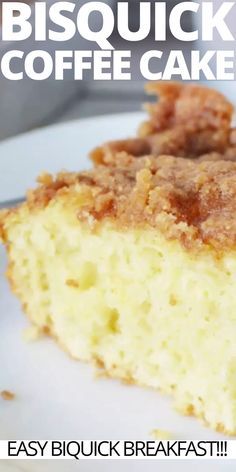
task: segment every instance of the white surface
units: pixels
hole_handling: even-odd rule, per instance
[[[21,311],[19,304],[10,291],[4,277],[6,261],[4,250],[0,248],[0,390],[6,389],[15,393],[16,397],[12,402],[0,401],[0,439],[142,439],[152,439],[150,434],[153,429],[160,428],[170,431],[176,439],[212,439],[222,437],[200,425],[196,420],[179,416],[172,408],[169,400],[154,391],[123,385],[119,382],[105,379],[94,379],[92,367],[73,361],[61,351],[54,342],[46,338],[35,342],[27,343],[23,340],[22,334],[27,322]],[[54,171],[64,167],[77,170],[89,165],[85,157],[88,149],[104,140],[121,137],[132,134],[140,121],[140,114],[130,114],[83,121],[41,130],[4,143],[0,145],[1,157],[0,169],[1,183],[0,188],[2,200],[20,196],[24,193],[25,188],[32,184],[35,176],[43,169]],[[1,461],[0,472],[33,471],[69,472],[79,468],[80,472],[137,471],[207,471],[235,471],[235,464],[228,462],[206,462],[160,462],[92,461],[72,462]]]
[[[143,113],[128,113],[116,115],[107,115],[103,117],[96,117],[43,128],[5,141],[0,144],[0,201],[8,200],[24,196],[26,189],[34,186],[36,177],[43,171],[52,172],[57,172],[63,169],[77,171],[90,166],[87,156],[90,150],[104,141],[132,136],[136,131],[138,126],[145,116]]]

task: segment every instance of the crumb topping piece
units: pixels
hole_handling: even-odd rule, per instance
[[[4,390],[0,392],[1,397],[3,400],[10,401],[14,399],[15,398],[15,394],[7,390]]]

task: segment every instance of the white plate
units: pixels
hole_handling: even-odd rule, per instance
[[[90,150],[105,141],[110,140],[133,136],[136,132],[138,126],[144,118],[144,113],[124,113],[126,114],[112,115],[101,117],[97,117],[56,125],[30,132],[8,140],[4,141],[0,144],[0,202],[20,197],[25,194],[26,189],[34,186],[36,177],[43,171],[56,172],[65,169],[72,171],[84,169],[91,165],[87,157]]]
[[[26,343],[22,335],[24,328],[28,325],[18,302],[10,292],[4,277],[6,261],[4,249],[0,246],[0,390],[7,389],[15,393],[16,397],[12,402],[0,401],[0,439],[119,439],[152,439],[150,434],[153,429],[159,428],[170,431],[175,438],[190,439],[213,439],[222,437],[200,425],[196,420],[178,415],[172,408],[169,400],[154,391],[123,385],[115,380],[95,379],[91,367],[73,361],[62,352],[52,340],[44,339],[36,342]],[[57,171],[63,168],[75,170],[90,166],[85,154],[94,146],[106,140],[132,135],[142,119],[143,114],[128,114],[83,120],[36,131],[5,142],[0,145],[0,201],[22,196],[28,186],[32,186],[35,176],[43,170]],[[79,463],[79,470],[83,472],[118,471],[152,471],[156,470],[169,471],[190,471],[190,462],[173,462],[167,463],[114,461],[111,465],[109,461],[84,461]],[[62,471],[68,472],[77,468],[77,463],[69,461],[59,463],[43,461],[8,461],[0,463],[0,471]],[[234,465],[229,462],[202,462],[191,462],[191,470],[218,471],[234,471]]]

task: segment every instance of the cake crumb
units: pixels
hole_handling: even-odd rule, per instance
[[[7,390],[4,390],[0,392],[0,395],[3,400],[10,401],[14,399],[15,398],[15,394]]]
[[[36,326],[33,325],[28,327],[23,331],[23,338],[26,342],[30,342],[38,340],[42,334],[42,333],[41,329]]]
[[[173,435],[168,431],[160,429],[155,429],[151,431],[150,435],[156,440],[169,440],[173,438]]]
[[[67,279],[66,281],[66,285],[73,288],[79,288],[79,282],[77,280],[71,279]]]

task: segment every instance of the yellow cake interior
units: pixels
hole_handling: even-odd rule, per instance
[[[195,252],[184,248],[179,241],[169,241],[155,228],[119,230],[112,220],[98,224],[95,231],[91,231],[88,222],[79,222],[73,206],[67,207],[65,198],[58,198],[50,202],[46,208],[32,212],[24,205],[8,218],[5,228],[7,235],[10,265],[8,271],[8,276],[28,315],[35,325],[50,332],[75,359],[98,361],[109,375],[121,378],[170,393],[181,411],[201,417],[213,428],[230,433],[236,433],[236,295],[235,288],[236,266],[236,251],[232,250],[218,257],[207,246]]]

